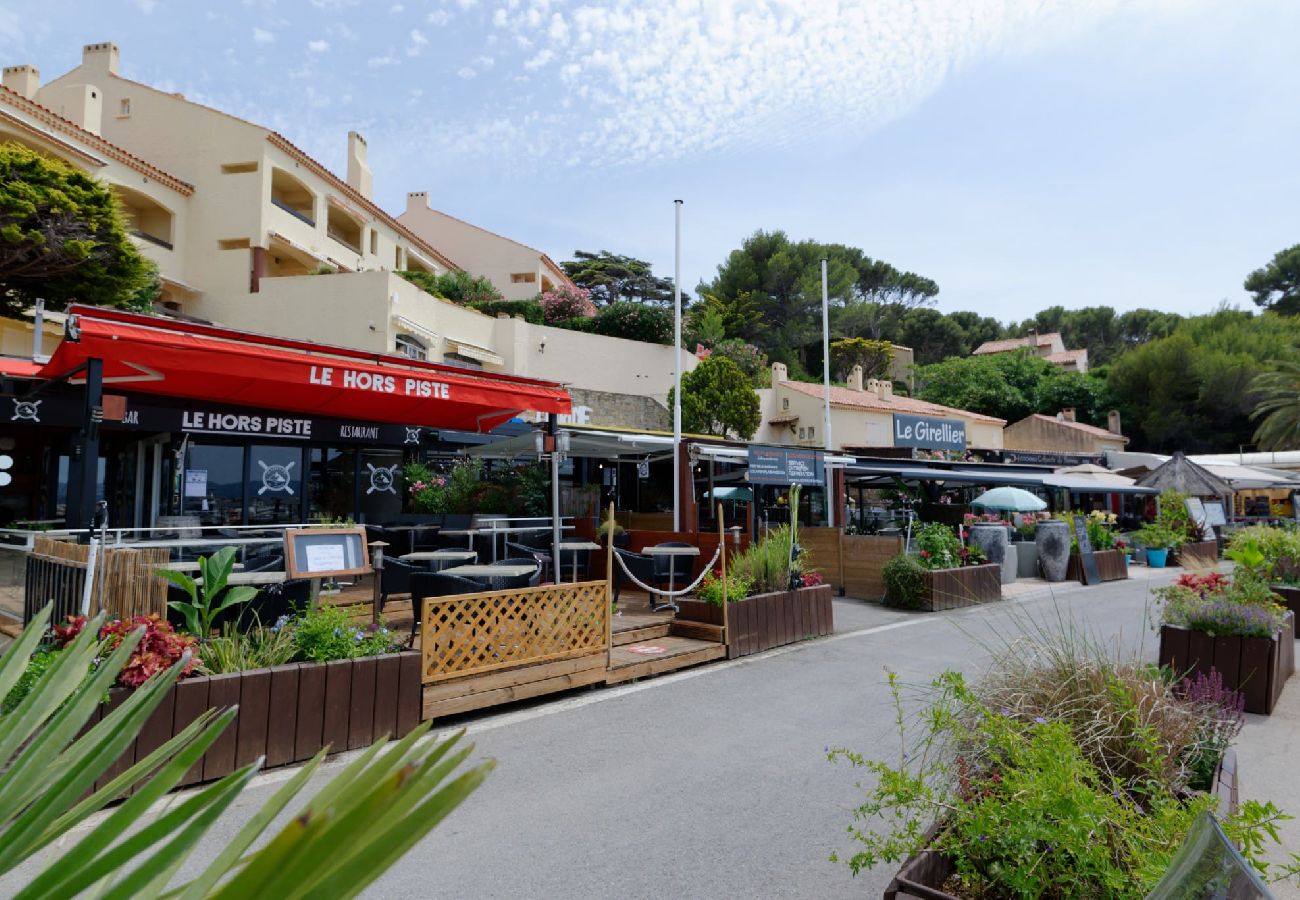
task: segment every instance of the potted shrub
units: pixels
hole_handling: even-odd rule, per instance
[[[1258,572],[1261,577],[1267,580],[1282,604],[1294,613],[1300,614],[1300,530],[1258,524],[1237,531],[1228,542],[1225,556],[1233,560],[1239,569],[1245,566]]]
[[[1269,866],[1260,841],[1278,841],[1270,820],[1280,813],[1272,803],[1246,802],[1234,808],[1235,764],[1230,747],[1242,724],[1240,698],[1211,678],[1175,683],[1141,661],[1112,657],[1075,633],[1015,642],[996,654],[989,676],[973,684],[951,670],[934,681],[919,715],[904,712],[898,676],[889,675],[902,741],[899,758],[886,761],[837,747],[828,756],[870,773],[854,787],[866,792],[848,829],[855,852],[831,856],[857,872],[883,864],[903,865],[884,895],[954,900],[975,897],[1144,897],[1159,880],[1194,822],[1206,811],[1220,815],[1225,830],[1261,872],[1293,876],[1296,863]]]
[[[1156,568],[1162,568],[1167,565],[1169,552],[1181,543],[1181,539],[1167,527],[1157,524],[1149,523],[1143,525],[1138,531],[1135,536],[1146,550],[1147,565]]]
[[[938,523],[930,523],[919,529],[916,539],[918,554],[914,557],[904,554],[890,559],[882,569],[886,605],[902,608],[934,611],[958,608],[1001,598],[1000,566],[988,562],[980,548],[975,546],[963,547],[953,527]]]
[[[1236,570],[1231,577],[1215,572],[1205,575],[1185,574],[1174,584],[1157,590],[1156,595],[1162,601],[1159,662],[1176,673],[1220,671],[1228,688],[1242,692],[1247,712],[1269,714],[1294,670],[1294,615],[1278,604],[1267,583],[1256,573],[1245,567]]]

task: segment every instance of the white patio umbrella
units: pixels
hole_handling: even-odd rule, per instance
[[[1023,489],[1008,486],[995,488],[987,491],[972,501],[971,505],[989,509],[1017,512],[1036,512],[1046,509],[1047,504],[1035,495]]]

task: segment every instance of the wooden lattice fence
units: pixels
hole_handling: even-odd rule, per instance
[[[425,599],[421,627],[424,684],[526,665],[544,663],[601,653],[607,650],[610,601],[606,582],[588,582],[572,584],[552,585]]]

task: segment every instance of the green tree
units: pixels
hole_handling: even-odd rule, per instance
[[[47,158],[18,144],[0,144],[0,315],[17,316],[37,298],[43,298],[50,309],[60,309],[74,301],[97,305],[147,310],[157,294],[151,288],[156,271],[130,241],[124,217],[112,192],[94,178],[58,160]]]
[[[1033,394],[1035,412],[1052,415],[1066,408],[1074,408],[1079,421],[1098,426],[1105,426],[1110,405],[1109,388],[1104,380],[1090,373],[1058,372],[1040,380]]]
[[[683,429],[689,432],[722,436],[733,436],[747,441],[754,434],[760,422],[760,404],[753,383],[735,362],[723,356],[710,356],[682,378],[682,415]],[[670,389],[668,404],[671,409],[674,405],[675,389]]]
[[[1050,363],[1025,351],[989,355],[956,357],[918,368],[918,396],[927,401],[1006,419],[1009,423],[1018,420],[1036,411],[1039,392],[1043,383],[1060,375],[1059,371]]]
[[[1262,373],[1256,377],[1252,384],[1252,391],[1261,399],[1250,417],[1254,420],[1261,420],[1254,435],[1255,442],[1262,450],[1281,450],[1300,449],[1300,357],[1294,357],[1279,363],[1275,370]]]
[[[893,360],[893,345],[888,341],[875,341],[862,338],[844,338],[831,342],[830,348],[833,376],[838,380],[845,381],[854,366],[862,366],[864,379],[876,379],[888,377],[891,364]]]
[[[431,295],[445,299],[461,305],[473,305],[501,301],[505,298],[486,276],[476,276],[460,270],[438,275],[421,271],[401,271],[396,273]]]
[[[699,345],[710,347],[725,339],[727,333],[726,320],[722,306],[718,301],[706,301],[695,304],[684,318],[683,335],[686,346]]]
[[[576,250],[573,259],[562,262],[561,267],[575,284],[590,291],[593,300],[599,307],[622,301],[671,306],[674,298],[672,279],[654,276],[650,263],[628,256],[614,254],[604,250],[595,253]]]
[[[957,322],[932,308],[916,308],[908,311],[902,319],[895,339],[898,343],[913,348],[916,365],[924,365],[937,363],[950,357],[965,356],[969,351],[965,332]]]
[[[961,327],[965,335],[966,353],[971,352],[980,345],[986,342],[1002,339],[1006,333],[1006,328],[995,318],[983,316],[971,311],[958,311],[948,314],[948,318]]]
[[[1300,315],[1300,243],[1278,252],[1266,266],[1251,272],[1244,283],[1244,288],[1253,295],[1254,302],[1261,308],[1271,310],[1283,315]]]
[[[1254,385],[1256,377],[1290,356],[1295,337],[1294,325],[1288,319],[1269,312],[1257,317],[1241,310],[1222,308],[1212,314],[1185,319],[1171,336],[1151,341],[1124,354],[1110,366],[1108,383],[1133,439],[1133,448],[1157,451],[1213,452],[1232,450],[1252,443],[1255,428],[1249,419],[1258,402]]]

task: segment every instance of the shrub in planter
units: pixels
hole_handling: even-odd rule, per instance
[[[1196,817],[1217,807],[1214,798],[1184,789],[1189,766],[1169,766],[1170,757],[1186,760],[1198,741],[1199,705],[1183,699],[1157,674],[1138,665],[1120,666],[1079,654],[1066,642],[1043,648],[1048,664],[1027,667],[1032,679],[1012,694],[969,686],[959,673],[947,672],[932,683],[928,705],[919,713],[920,740],[910,740],[897,677],[889,681],[904,739],[901,759],[893,764],[840,748],[828,755],[871,773],[849,829],[856,851],[844,860],[855,873],[882,863],[898,863],[925,848],[941,857],[948,880],[925,885],[939,896],[1140,898],[1160,879]],[[1261,843],[1276,834],[1273,823],[1280,813],[1273,805],[1247,801],[1223,825],[1257,867],[1268,872]],[[1091,674],[1078,688],[1056,686],[1054,660],[1089,663]],[[1080,696],[1101,701],[1103,715],[1099,722],[1073,704]],[[1013,706],[998,706],[998,697],[1029,698]],[[1284,877],[1300,869],[1299,858],[1280,869]],[[1025,673],[1008,673],[1012,685]]]
[[[918,610],[922,608],[929,592],[927,570],[916,558],[905,554],[900,554],[887,561],[881,570],[885,588],[885,604],[902,609]]]
[[[696,593],[698,599],[720,607],[723,601],[723,580],[711,573],[706,575]],[[750,580],[742,576],[728,573],[726,580],[726,596],[728,602],[736,602],[747,597],[752,593]]]
[[[99,658],[106,657],[137,629],[144,628],[144,636],[136,646],[120,672],[117,683],[124,687],[137,688],[151,677],[167,670],[179,662],[187,651],[192,651],[198,640],[191,635],[176,632],[168,623],[155,615],[106,622],[100,627],[98,637],[102,643]],[[77,638],[87,623],[86,616],[69,616],[64,624],[52,628],[53,644],[61,651]],[[192,657],[181,670],[181,678],[192,672],[199,660]]]

